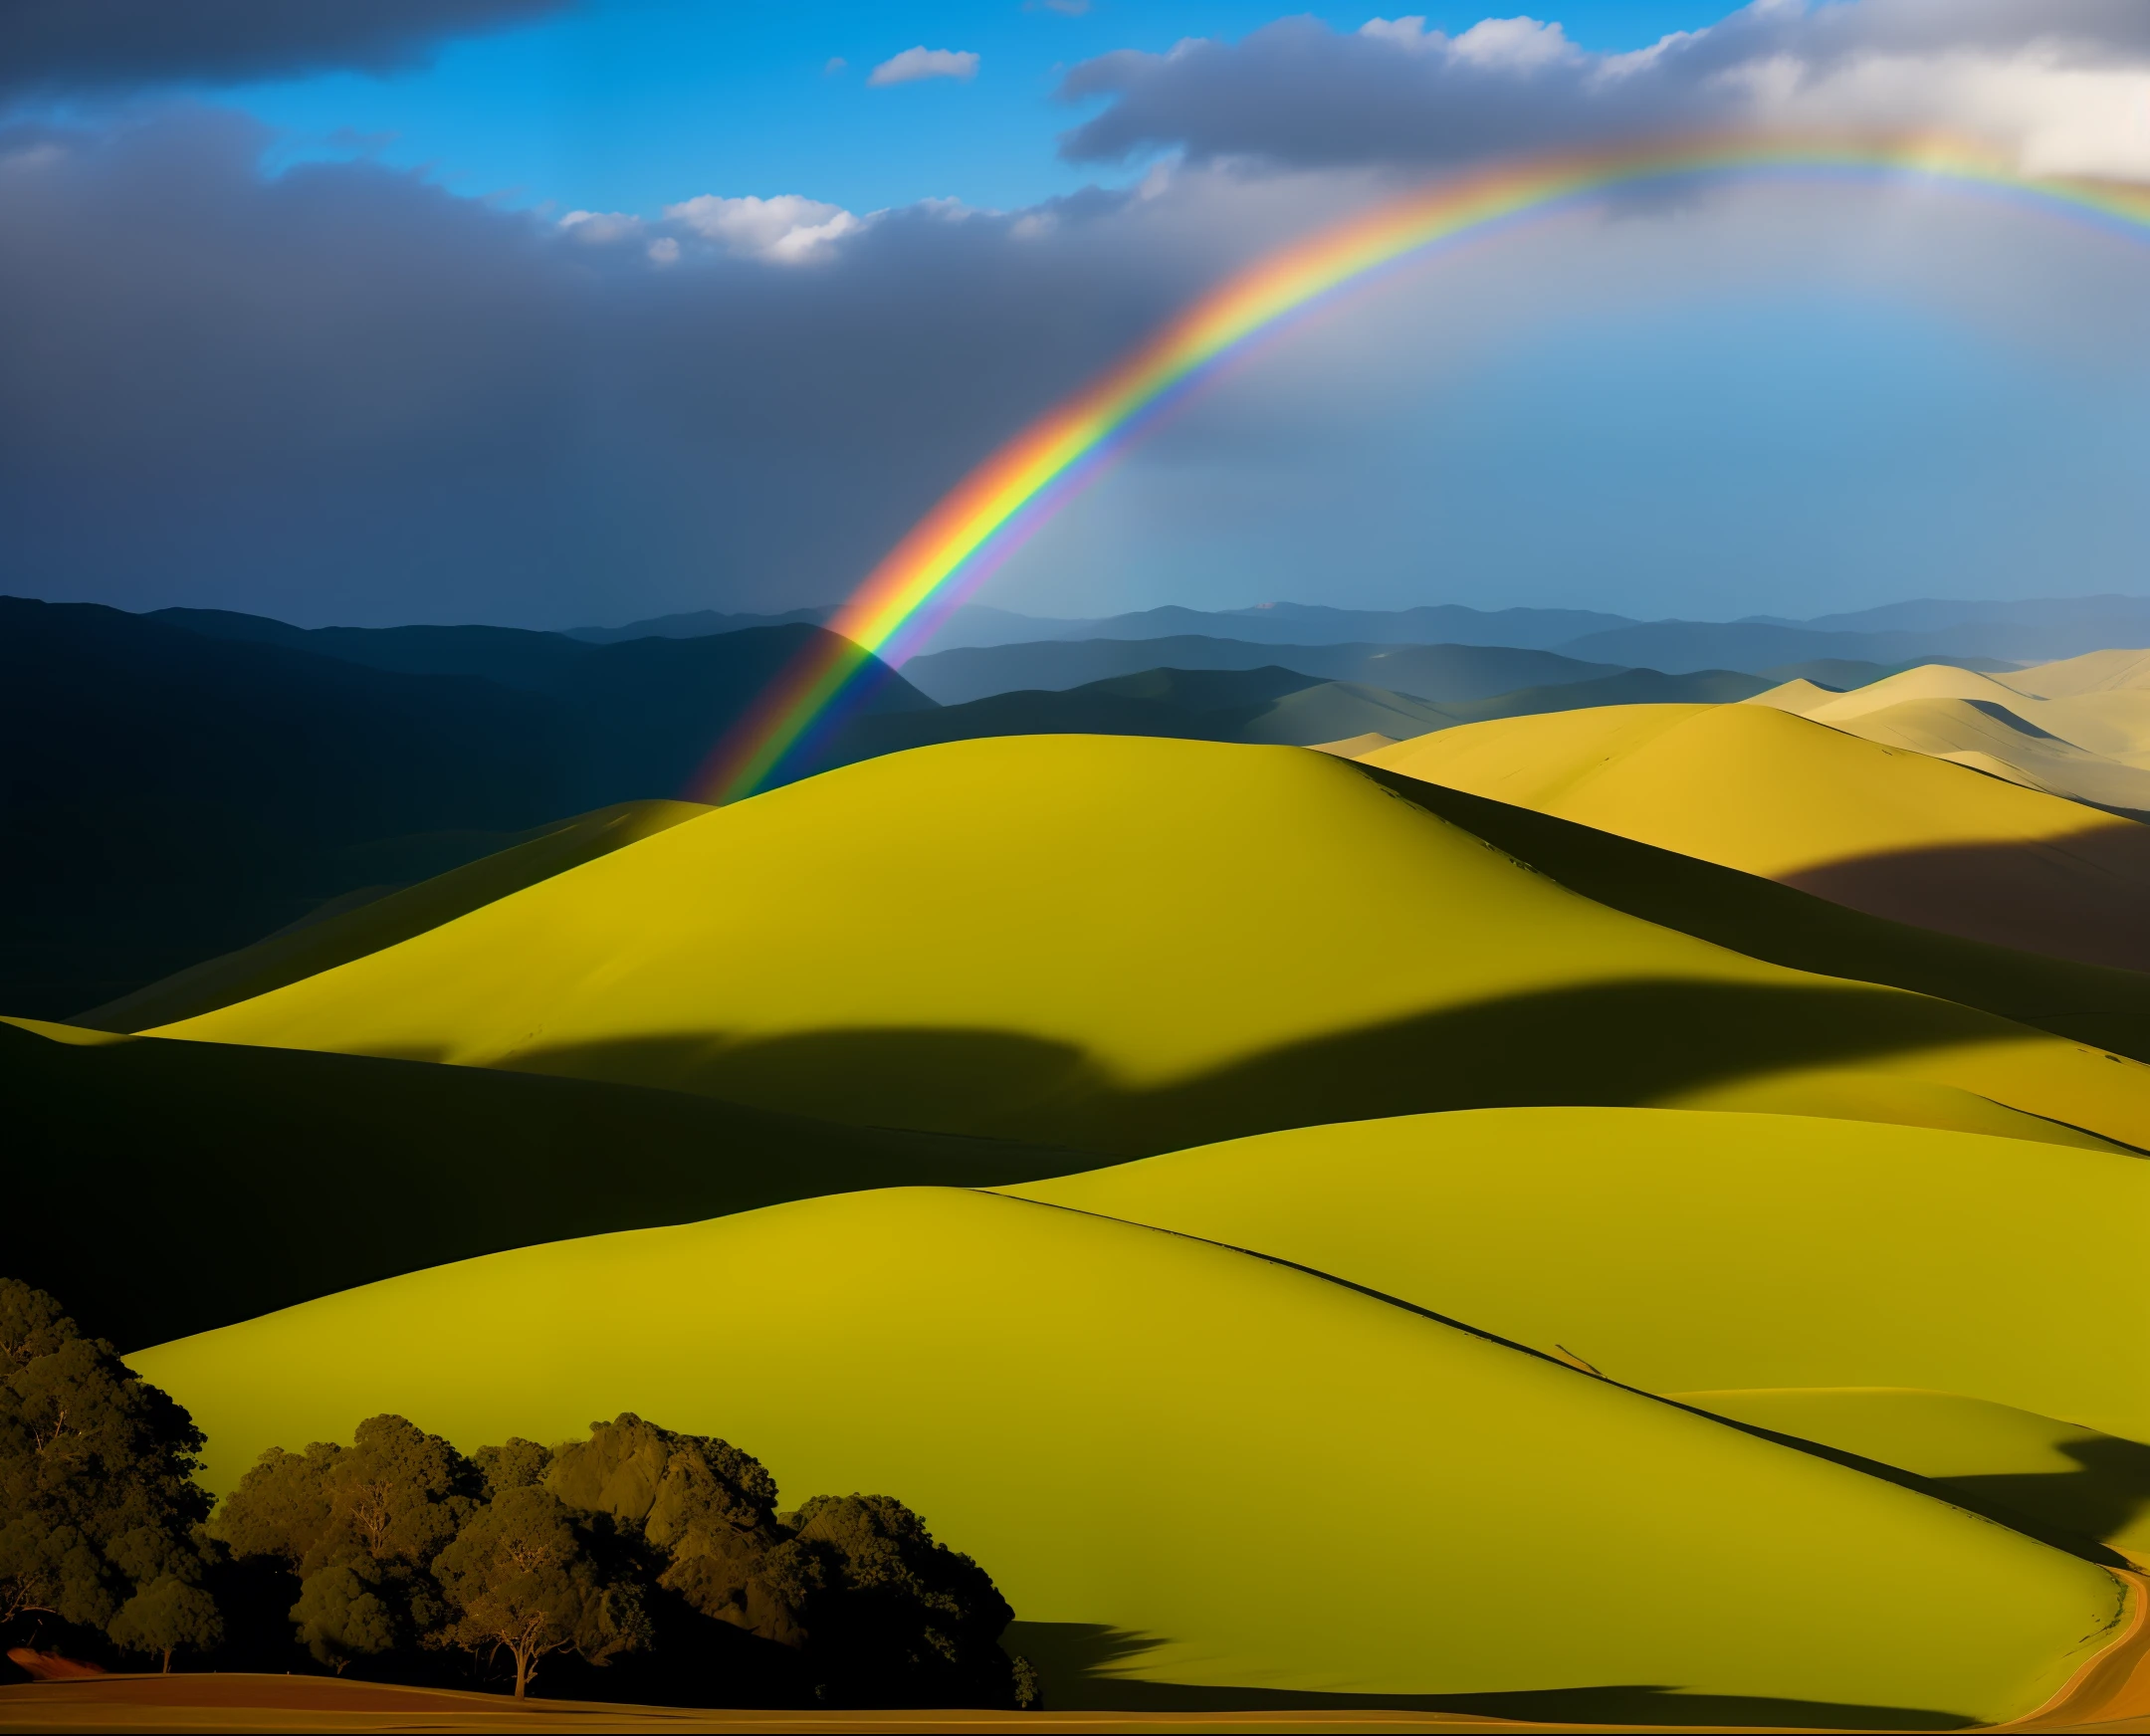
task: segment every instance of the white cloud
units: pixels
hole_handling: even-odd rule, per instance
[[[1307,17],[1281,20],[1236,43],[1190,40],[1162,56],[1121,51],[1075,68],[1062,95],[1113,100],[1065,139],[1070,158],[1109,159],[1174,146],[1196,158],[1242,158],[1289,166],[1449,163],[1495,152],[1582,144],[1688,128],[1769,127],[1969,134],[2011,154],[2025,171],[2150,178],[2150,0],[1758,0],[1714,24],[1623,55],[1588,53],[1557,25],[1526,16],[1486,19],[1452,37],[1417,16],[1373,19],[1354,33],[1338,33]]]
[[[940,50],[917,46],[900,53],[874,68],[867,81],[870,86],[881,87],[936,78],[972,79],[978,70],[980,58],[975,52]]]
[[[682,255],[678,240],[671,237],[661,237],[649,243],[647,255],[653,263],[662,266],[674,265]]]
[[[558,228],[580,243],[603,246],[638,237],[645,227],[641,218],[627,213],[604,213],[578,209],[567,213],[558,220]]]
[[[721,245],[733,253],[781,264],[799,264],[823,254],[836,240],[865,228],[866,221],[839,206],[788,193],[765,199],[752,196],[730,198],[706,194],[665,208],[665,217],[703,239]]]

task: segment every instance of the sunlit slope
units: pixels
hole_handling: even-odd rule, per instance
[[[131,1031],[167,1023],[256,995],[400,942],[532,884],[707,811],[703,804],[670,800],[646,800],[612,805],[544,828],[513,846],[415,884],[285,930],[244,949],[215,958],[79,1016],[76,1022],[102,1029]]]
[[[1367,756],[1369,763],[1546,811],[1792,884],[1872,913],[1990,942],[2105,965],[2150,969],[2150,828],[1927,757],[1884,747],[1774,708],[1746,705],[1719,707],[1627,707],[1515,719],[1440,732]]]
[[[1768,1387],[1906,1387],[1957,1393],[2150,1442],[2150,1339],[2119,1285],[2150,1251],[2150,1165],[2135,1157],[1905,1127],[1799,1117],[1552,1107],[1428,1116],[1297,1130],[1015,1188],[1018,1194],[1229,1243],[1311,1266],[1548,1351],[1563,1347],[1614,1379],[1655,1392]]]
[[[2140,1562],[2150,1562],[2150,1446],[2042,1415],[1954,1394],[1891,1388],[1745,1389],[1671,1395],[1713,1413],[1837,1448],[1941,1482],[1967,1502],[2013,1510],[2035,1521],[2106,1543]]]
[[[855,765],[692,820],[384,951],[249,1001],[163,1029],[166,1035],[517,1068],[679,1088],[855,1122],[997,1135],[1133,1156],[1278,1127],[1424,1110],[1519,1102],[1675,1102],[1755,1084],[1780,1108],[1788,1077],[1817,1070],[1914,1082],[1903,1116],[1920,1121],[1938,1089],[1976,1118],[2020,1112],[2150,1147],[2150,1094],[2142,1068],[1948,1003],[1780,970],[1580,898],[1327,755],[1153,739],[1057,737],[965,742]]]
[[[2107,649],[2007,673],[1999,679],[2015,690],[2048,699],[2101,692],[2150,689],[2150,649]]]
[[[1096,1161],[1074,1154],[786,1117],[698,1096],[600,1083],[299,1051],[114,1036],[70,1026],[0,1019],[0,1102],[5,1104],[7,1207],[0,1211],[0,1271],[58,1294],[89,1329],[127,1348],[230,1323],[375,1279],[496,1250],[578,1234],[692,1220],[824,1193],[900,1184],[981,1185],[1055,1174]]]
[[[513,1433],[560,1439],[624,1409],[744,1443],[767,1462],[787,1496],[858,1488],[901,1492],[944,1540],[983,1561],[1025,1622],[1094,1625],[1131,1637],[1124,1669],[1153,1680],[1257,1688],[1419,1694],[1673,1685],[1686,1692],[2003,1717],[2041,1702],[2111,1628],[2120,1589],[2103,1571],[1921,1495],[1688,1413],[1325,1280],[1209,1244],[1018,1200],[959,1191],[907,1190],[821,1199],[692,1226],[571,1241],[416,1274],[130,1358],[208,1430],[211,1482],[227,1487],[263,1446],[344,1435],[358,1417],[393,1409],[470,1446]]]
[[[1848,693],[1830,694],[1804,683],[1788,683],[1748,703],[1771,705],[1891,748],[1906,748],[2071,799],[2141,815],[2150,805],[2150,689],[2122,687],[2051,699],[2020,692],[1998,679],[1946,665],[1925,665]]]

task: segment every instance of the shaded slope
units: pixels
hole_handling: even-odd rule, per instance
[[[207,1428],[210,1480],[226,1486],[264,1445],[341,1435],[358,1416],[395,1409],[469,1446],[516,1431],[555,1439],[626,1407],[752,1445],[792,1497],[820,1488],[898,1488],[945,1541],[983,1560],[1026,1623],[1086,1624],[1128,1637],[1127,1675],[1213,1687],[1429,1695],[1567,1690],[1575,1712],[1643,1683],[1679,1683],[1682,1693],[1769,1700],[1874,1712],[1992,1718],[2031,1709],[2113,1629],[2120,1587],[2102,1571],[1907,1490],[1735,1430],[1335,1283],[1212,1245],[1017,1200],[952,1191],[904,1190],[819,1200],[682,1228],[582,1239],[414,1275],[130,1358]],[[786,1297],[740,1331],[741,1295]],[[1556,1560],[1563,1615],[1549,1620],[1547,1564]]]
[[[1920,755],[1885,748],[1772,708],[1739,705],[1712,708],[1632,707],[1507,720],[1432,735],[1369,755],[1369,763],[1548,812],[1792,884],[1874,914],[1971,938],[2090,963],[2143,970],[2150,958],[2150,828]]]
[[[6,922],[0,956],[0,1006],[59,1017],[256,938],[370,877],[343,866],[339,853],[369,840],[454,830],[481,834],[467,853],[476,856],[511,834],[570,810],[556,764],[566,746],[562,719],[536,697],[444,678],[383,673],[270,645],[222,642],[107,608],[0,599],[0,719],[8,734],[0,887]]]
[[[665,1086],[866,1123],[972,1132],[1133,1155],[1273,1128],[1421,1110],[1522,1102],[1672,1102],[1763,1089],[1775,1108],[1817,1073],[1835,1112],[1845,1071],[1865,1077],[1875,1115],[2034,1131],[2028,1115],[2150,1146],[2150,1094],[2141,1068],[1948,1002],[1786,971],[1628,917],[1564,889],[1335,759],[1292,750],[1091,736],[969,742],[867,762],[704,815],[388,950],[165,1030],[165,1035],[443,1060]]]
[[[703,640],[590,647],[552,635],[512,635],[560,648],[566,672],[544,693],[467,674],[383,670],[285,644],[215,637],[108,608],[0,599],[0,721],[13,745],[0,779],[0,1005],[14,1012],[64,1017],[250,943],[360,887],[424,877],[515,843],[520,832],[602,804],[672,796],[764,684],[821,630],[800,625]],[[871,704],[930,704],[885,671]],[[409,629],[410,634],[501,634],[499,629]],[[265,621],[277,636],[319,637]]]
[[[506,849],[411,886],[390,890],[315,916],[239,951],[218,957],[78,1016],[74,1022],[105,1030],[136,1030],[190,1016],[258,994],[408,939],[517,890],[709,810],[701,804],[676,801],[646,801],[615,805],[548,827]]]
[[[1908,1127],[1799,1117],[1604,1108],[1538,1108],[1415,1117],[1295,1130],[1013,1188],[1024,1196],[1224,1242],[1326,1271],[1552,1353],[1564,1349],[1614,1380],[1655,1392],[1768,1387],[1907,1387],[1955,1393],[2150,1441],[2150,1352],[2134,1309],[2115,1305],[2114,1280],[2150,1243],[2150,1168],[2139,1157]]]
[[[0,1020],[0,1097],[7,1105],[10,1209],[0,1215],[0,1270],[58,1293],[91,1330],[130,1346],[217,1326],[399,1272],[561,1236],[693,1219],[822,1193],[903,1183],[977,1185],[1056,1173],[1092,1161],[1080,1155],[822,1123],[662,1091],[342,1056],[101,1036],[71,1028]]]
[[[1364,770],[1399,795],[1459,825],[1584,896],[1641,918],[1791,969],[1893,985],[1968,1005],[2144,1061],[2150,1061],[2150,976],[1995,946],[1873,916],[1766,879],[1537,811],[1366,765]]]

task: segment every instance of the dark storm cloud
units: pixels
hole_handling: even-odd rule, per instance
[[[1584,52],[1555,25],[1522,18],[1488,20],[1455,36],[1425,29],[1422,19],[1378,20],[1347,34],[1305,18],[1283,19],[1236,43],[1190,40],[1166,55],[1120,51],[1077,66],[1062,84],[1066,100],[1109,99],[1109,106],[1063,138],[1064,156],[1112,162],[1146,149],[1179,148],[1194,158],[1246,158],[1291,165],[1446,163],[1482,154],[1683,128],[1772,121],[1882,126],[1956,125],[2013,144],[2035,142],[2040,129],[2085,132],[2079,75],[2139,67],[2150,58],[2150,0],[1760,0],[1715,25],[1624,56]],[[2130,174],[2141,168],[2140,94],[2116,99],[2111,122],[2096,114],[2067,166]]]
[[[523,23],[561,9],[569,0],[6,0],[0,7],[0,94],[65,94],[183,81],[225,82],[337,68],[383,71],[410,65],[443,37]]]
[[[927,207],[861,223],[823,257],[786,265],[710,242],[689,223],[593,218],[568,226],[450,195],[414,176],[369,163],[310,165],[271,179],[259,173],[266,133],[229,112],[190,109],[117,131],[0,131],[0,523],[7,524],[7,590],[124,602],[211,601],[314,619],[480,618],[561,622],[680,606],[794,604],[834,598],[968,465],[1149,326],[1214,264],[1145,239],[1143,201],[1099,194],[1016,219]]]

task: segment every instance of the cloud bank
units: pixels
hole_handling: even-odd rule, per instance
[[[1395,165],[1427,168],[1496,153],[1705,127],[1840,128],[1883,131],[1942,128],[1972,133],[2014,153],[2026,171],[2150,178],[2150,5],[2135,0],[1759,0],[1720,23],[1629,54],[1587,53],[1556,24],[1525,18],[1487,20],[1451,37],[1417,18],[1377,19],[1350,33],[1303,18],[1281,20],[1236,43],[1191,40],[1163,55],[1121,51],[1076,66],[1061,87],[1068,101],[1107,99],[1107,108],[1065,135],[1062,154],[1076,161],[1117,161],[1147,150],[1177,149],[1197,160],[1237,158],[1277,166]]]
[[[409,67],[446,37],[531,22],[563,9],[569,0],[8,0],[0,8],[0,95],[63,95],[175,82],[222,83],[346,68],[378,73]]]

